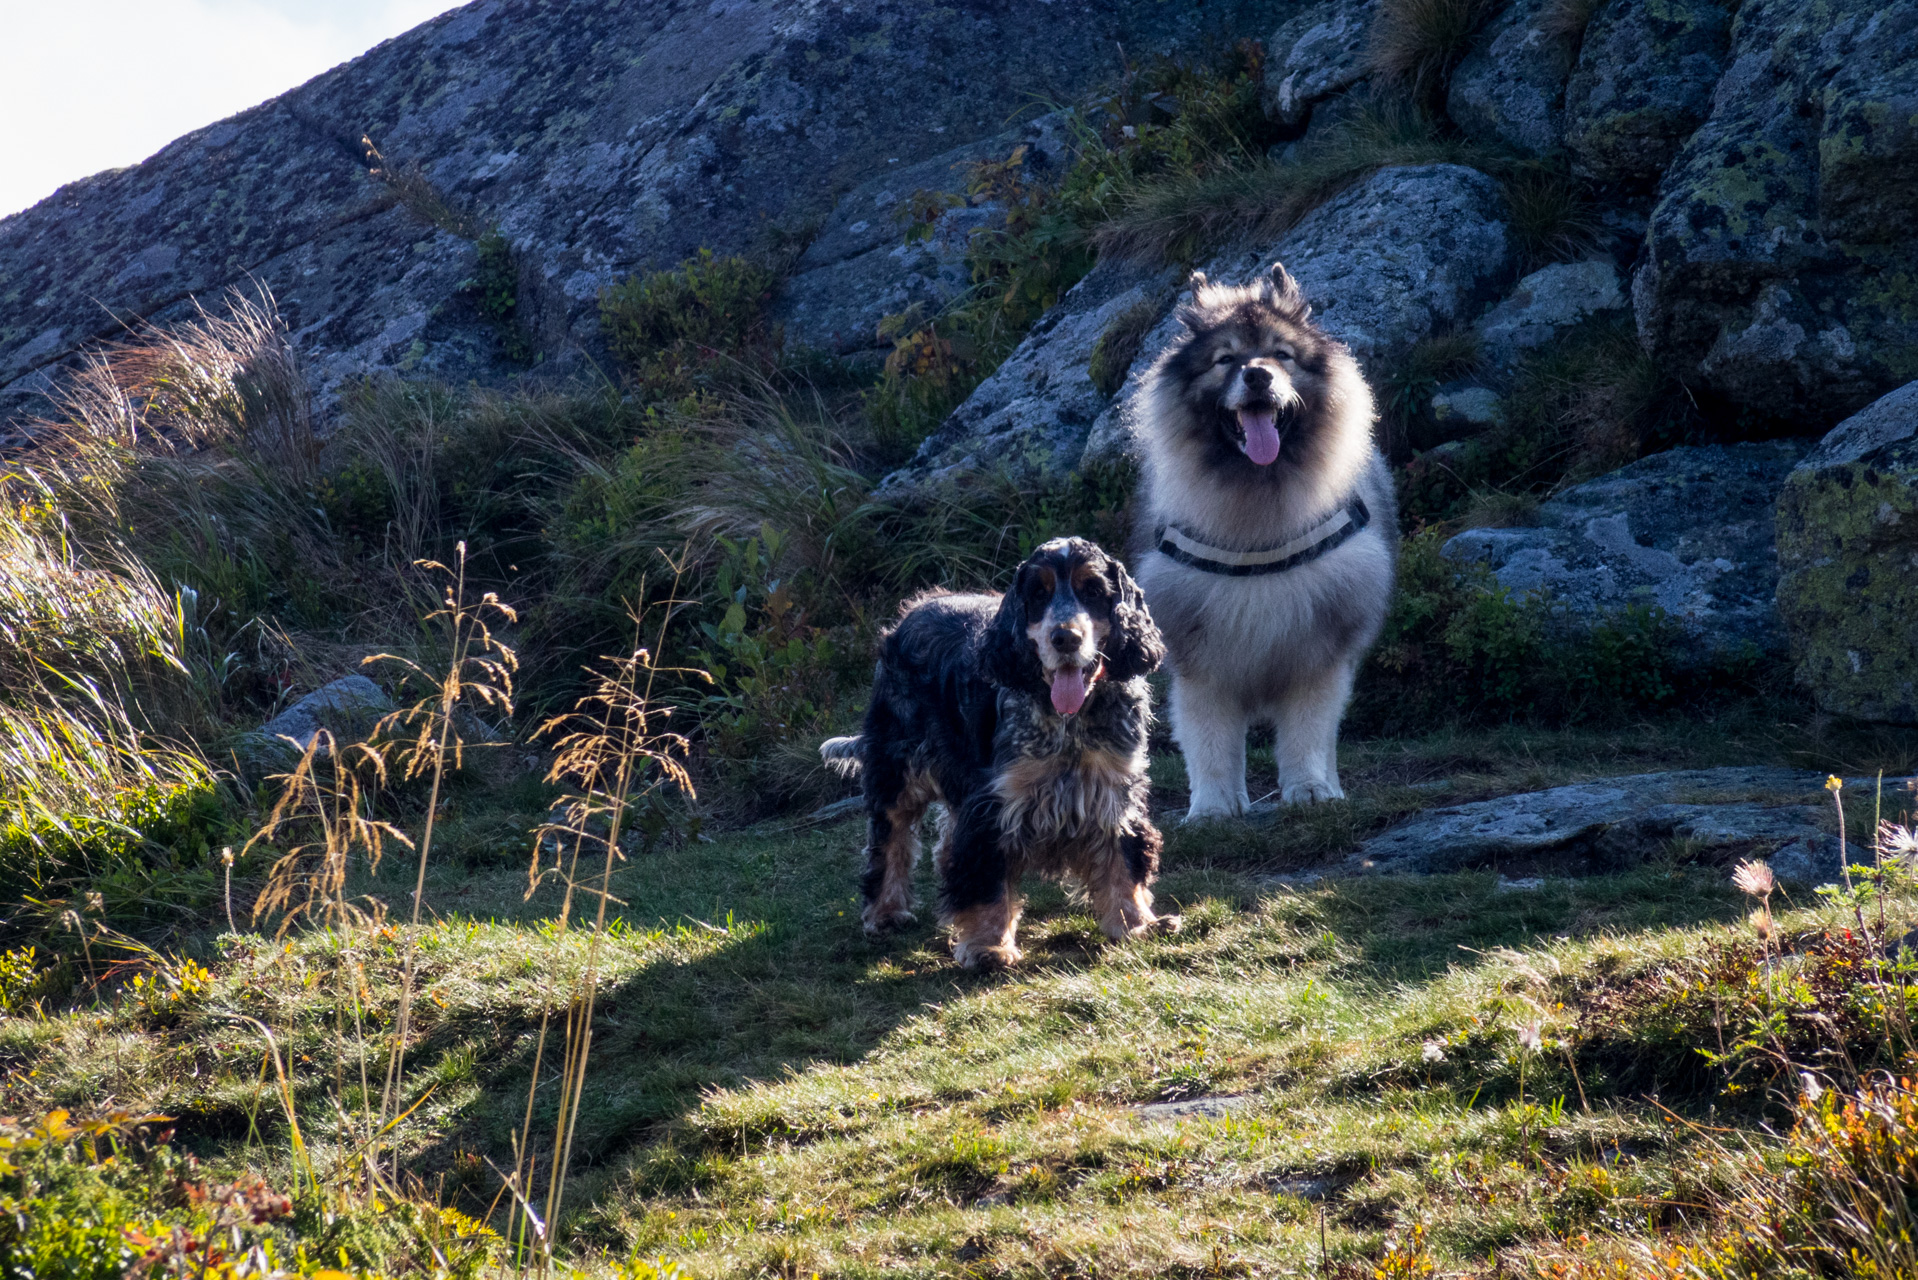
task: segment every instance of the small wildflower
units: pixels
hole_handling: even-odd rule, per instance
[[[1748,921],[1757,937],[1762,941],[1768,942],[1773,938],[1775,931],[1774,920],[1768,908],[1762,906],[1751,913]]]
[[[1911,858],[1918,853],[1918,830],[1886,822],[1881,824],[1878,837],[1880,847],[1886,856]]]
[[[1516,1029],[1521,1047],[1531,1052],[1539,1052],[1542,1048],[1542,1027],[1538,1022],[1523,1024]]]
[[[1756,897],[1766,897],[1773,891],[1775,882],[1773,872],[1767,863],[1756,859],[1739,862],[1732,875],[1732,880],[1735,887],[1745,894]]]
[[[1814,1075],[1808,1070],[1799,1072],[1801,1088],[1806,1102],[1812,1104],[1817,1103],[1822,1096],[1824,1090]]]
[[[1824,785],[1825,789],[1835,793],[1841,791],[1844,785],[1843,781],[1838,775],[1829,775]]]
[[[1435,1040],[1426,1040],[1422,1046],[1421,1056],[1425,1063],[1434,1064],[1445,1062],[1446,1056],[1440,1043]]]

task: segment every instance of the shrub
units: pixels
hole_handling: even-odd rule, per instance
[[[475,240],[477,255],[476,274],[459,285],[459,291],[472,298],[479,313],[490,325],[506,359],[519,364],[533,363],[536,355],[524,314],[518,310],[520,281],[519,263],[508,242],[495,227]]]
[[[1391,612],[1359,682],[1350,720],[1355,726],[1390,733],[1412,725],[1521,719],[1548,722],[1615,717],[1670,701],[1676,694],[1668,619],[1655,609],[1632,605],[1586,627],[1557,618],[1549,599],[1533,594],[1518,596],[1497,583],[1482,566],[1458,567],[1440,554],[1446,536],[1441,530],[1427,529],[1405,539]]]
[[[717,256],[707,249],[675,268],[634,276],[601,291],[599,320],[610,350],[644,388],[677,396],[692,394],[699,374],[728,360],[768,366],[779,342],[765,313],[775,281],[771,270],[740,256]]]

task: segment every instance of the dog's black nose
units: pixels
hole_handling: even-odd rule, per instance
[[[1078,629],[1070,626],[1060,625],[1052,630],[1050,638],[1054,648],[1062,652],[1075,652],[1081,647],[1082,637]]]
[[[1248,366],[1243,372],[1244,379],[1248,387],[1254,390],[1264,390],[1270,388],[1272,381],[1272,376],[1269,370],[1256,366]]]

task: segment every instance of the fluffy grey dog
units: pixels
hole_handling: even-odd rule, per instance
[[[1393,482],[1373,439],[1374,401],[1350,351],[1310,322],[1311,309],[1281,264],[1267,277],[1246,286],[1214,285],[1195,273],[1192,301],[1178,313],[1184,330],[1148,373],[1134,421],[1145,450],[1145,497],[1137,575],[1166,642],[1173,671],[1171,722],[1186,759],[1191,791],[1190,818],[1239,814],[1250,804],[1245,777],[1245,735],[1253,722],[1276,727],[1279,793],[1286,804],[1342,798],[1336,765],[1337,733],[1359,662],[1380,631],[1393,588],[1398,537]]]

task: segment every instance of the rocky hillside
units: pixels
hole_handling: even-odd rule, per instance
[[[606,285],[709,249],[770,264],[778,276],[772,312],[788,352],[846,358],[867,377],[896,339],[954,351],[941,316],[980,292],[979,231],[1003,229],[1029,193],[1107,181],[1085,148],[1138,145],[1201,100],[1140,87],[1140,66],[1248,56],[1264,120],[1226,166],[1194,155],[1074,207],[1096,267],[1013,344],[978,343],[967,395],[877,487],[890,500],[997,471],[1032,490],[1126,469],[1139,376],[1170,336],[1180,279],[1191,265],[1228,280],[1285,260],[1327,327],[1360,355],[1387,411],[1382,427],[1414,519],[1456,529],[1445,556],[1513,592],[1551,601],[1559,624],[1651,609],[1676,624],[1686,662],[1708,666],[1789,653],[1833,709],[1910,719],[1918,657],[1891,621],[1913,588],[1903,510],[1909,468],[1827,448],[1798,464],[1815,438],[1918,376],[1918,246],[1909,197],[1918,168],[1918,4],[1910,0],[1453,0],[1420,6],[1385,0],[1088,0],[919,7],[887,0],[605,5],[478,0],[258,108],[179,140],[142,165],[81,181],[0,224],[0,420],[23,417],[86,344],[181,317],[233,284],[272,290],[323,396],[371,372],[485,381],[611,369],[597,304]],[[1789,474],[1787,609],[1777,610],[1774,511]],[[1872,409],[1874,449],[1911,437],[1907,398]],[[1862,635],[1843,616],[1862,573],[1877,583]],[[1848,515],[1846,502],[1884,482],[1895,491]],[[982,193],[979,162],[1013,166]],[[1861,489],[1832,471],[1858,465],[1872,477]]]
[[[272,289],[324,384],[379,370],[485,378],[522,368],[480,304],[506,298],[534,357],[604,357],[596,335],[596,294],[615,278],[709,248],[725,254],[804,241],[848,190],[907,171],[938,155],[996,135],[1051,102],[1072,100],[1119,70],[1122,48],[1174,51],[1257,30],[1271,4],[1245,0],[1169,5],[1160,0],[970,1],[933,8],[890,0],[735,0],[626,4],[562,0],[475,0],[263,105],[179,139],[142,164],[81,180],[0,224],[0,422],[27,411],[60,363],[88,343],[122,334],[124,325],[175,320],[230,285],[256,280]],[[842,258],[897,237],[883,200],[851,223]],[[482,257],[477,242],[496,229],[507,252]]]

